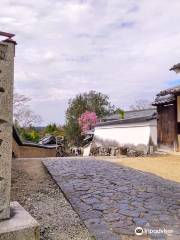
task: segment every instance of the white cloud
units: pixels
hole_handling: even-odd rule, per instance
[[[180,51],[179,44],[180,40],[179,25],[180,17],[179,13],[180,5],[180,0],[174,0],[171,4],[169,0],[154,0],[150,1],[144,0],[120,0],[41,0],[37,1],[7,0],[1,0],[0,26],[2,31],[6,31],[16,33],[16,39],[18,43],[16,51],[15,83],[16,89],[33,97],[32,105],[36,111],[40,111],[46,122],[50,120],[50,116],[47,117],[47,111],[52,113],[53,118],[52,121],[63,122],[64,118],[64,113],[68,98],[82,91],[94,90],[101,91],[110,95],[112,102],[119,106],[127,107],[132,104],[135,99],[140,98],[145,98],[152,99],[159,90],[168,86],[168,82],[177,78],[175,74],[168,71],[169,67],[179,61],[180,55]],[[55,103],[62,106],[57,115],[54,106]]]

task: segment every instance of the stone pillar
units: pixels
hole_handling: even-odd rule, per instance
[[[12,147],[12,134],[13,112],[13,83],[14,75],[13,77],[14,71],[14,61],[15,43],[10,41],[5,42],[0,42],[0,220],[10,218],[10,197],[11,175],[11,169]]]
[[[11,170],[12,148],[12,137],[13,115],[13,92],[14,70],[14,63],[15,43],[10,37],[4,41],[0,43],[0,240],[39,240],[40,234],[39,225],[36,220],[31,217],[17,202],[10,202],[11,180]],[[15,35],[5,33],[1,36],[13,36]],[[2,33],[0,31],[0,36]]]

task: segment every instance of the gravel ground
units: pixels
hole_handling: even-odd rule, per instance
[[[12,163],[12,182],[11,197],[11,201],[18,201],[39,223],[41,227],[41,240],[88,240],[92,239],[88,231],[79,217],[72,208],[69,202],[65,198],[63,194],[59,188],[56,184],[52,179],[42,164],[41,160],[37,159],[14,159]]]

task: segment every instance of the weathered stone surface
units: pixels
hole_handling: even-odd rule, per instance
[[[12,134],[13,112],[13,88],[14,68],[14,64],[15,42],[8,41],[4,42],[0,42],[0,240],[39,240],[39,227],[37,222],[16,202],[11,203],[11,207],[10,204],[11,173],[12,146]]]
[[[0,142],[1,140],[0,149],[0,220],[3,219],[9,218],[10,214],[9,208],[10,200],[10,195],[11,173],[11,168],[12,146],[12,123],[13,113],[12,109],[13,101],[13,86],[14,64],[14,43],[8,43],[0,42],[0,86],[1,90],[0,95]]]
[[[160,228],[162,229],[173,230],[172,236],[163,236],[163,239],[172,240],[180,238],[180,219],[179,202],[180,184],[166,180],[151,174],[142,172],[119,165],[105,161],[92,159],[74,159],[62,158],[57,160],[45,160],[44,163],[53,177],[64,192],[66,196],[87,226],[91,234],[95,236],[97,240],[129,239],[136,239],[134,235],[134,231],[136,227],[142,227],[148,229],[155,229]],[[152,234],[149,239],[159,239],[157,234],[155,238]],[[143,235],[142,239],[146,239],[147,235]],[[127,238],[123,237],[127,234]]]
[[[39,240],[39,236],[40,232],[38,223],[26,212],[17,202],[12,202],[10,206],[11,208],[11,218],[0,222],[0,240]]]

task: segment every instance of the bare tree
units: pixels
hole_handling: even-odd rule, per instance
[[[13,105],[14,109],[14,121],[17,123],[22,127],[29,127],[29,126],[38,124],[42,121],[41,117],[37,114],[36,114],[31,110],[29,105],[28,104],[31,100],[32,99],[24,95],[16,93],[14,93]]]
[[[13,104],[14,110],[18,109],[20,107],[25,105],[32,100],[31,99],[31,98],[21,94],[15,93],[14,92],[13,100]]]
[[[146,99],[138,99],[140,100],[136,100],[134,104],[129,106],[129,109],[132,110],[140,110],[152,108],[152,105],[150,101]]]

